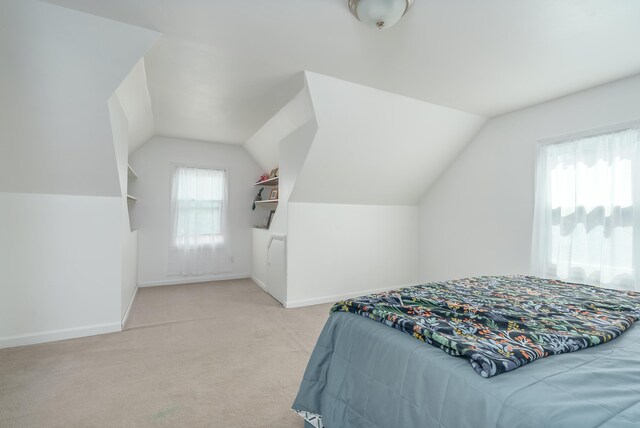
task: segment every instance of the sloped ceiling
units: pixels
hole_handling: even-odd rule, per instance
[[[557,97],[640,72],[640,55],[635,55],[631,43],[640,39],[640,2],[636,0],[603,1],[599,0],[419,0],[398,25],[382,32],[363,26],[350,15],[346,0],[209,0],[48,0],[55,3],[158,31],[164,35],[147,57],[147,70],[157,133],[178,137],[237,144],[243,143],[299,91],[297,84],[289,81],[300,71],[309,70],[440,105],[485,116],[492,116]]]
[[[283,139],[314,117],[313,107],[310,100],[308,91],[301,78],[300,83],[300,92],[253,135],[247,141],[244,146],[265,172],[269,172],[273,169],[279,166],[280,160],[279,148]]]
[[[132,153],[153,136],[155,131],[154,124],[154,118],[148,88],[144,59],[142,59],[136,65],[116,91],[116,95],[126,117],[128,122],[128,139],[129,153]]]
[[[348,204],[395,205],[415,205],[427,189],[487,121],[484,117],[367,87],[314,73],[306,73],[306,80],[317,125],[317,129],[290,197],[290,202],[314,202]]]
[[[245,146],[267,173],[274,166],[280,166],[280,197],[279,214],[288,202],[303,202],[376,205],[416,205],[427,189],[487,121],[484,117],[406,97],[315,73],[305,72],[305,87],[282,109],[250,138]]]
[[[263,124],[299,90],[301,85],[301,73],[292,71],[282,66],[254,58],[241,52],[237,53],[200,43],[195,43],[168,36],[161,38],[147,56],[146,61],[148,79],[157,134],[171,137],[242,145],[258,127]]]
[[[107,101],[159,35],[155,32],[44,3],[30,0],[5,0],[0,3],[0,122],[0,191],[101,196],[120,196],[120,191]]]

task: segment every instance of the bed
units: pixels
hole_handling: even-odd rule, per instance
[[[345,312],[332,312],[318,340],[303,378],[293,409],[305,418],[305,426],[336,428],[365,427],[373,428],[428,427],[458,428],[473,427],[640,427],[640,330],[635,324],[614,340],[575,352],[548,356],[509,372],[487,378],[477,375],[466,358],[454,357],[399,330],[356,314]]]

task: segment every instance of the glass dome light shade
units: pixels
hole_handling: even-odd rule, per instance
[[[413,0],[349,0],[349,6],[352,13],[358,20],[367,25],[381,29],[390,27],[396,24],[402,17],[413,3]]]

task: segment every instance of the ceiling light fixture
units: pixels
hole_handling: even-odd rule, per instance
[[[407,12],[414,2],[414,0],[348,0],[349,7],[351,12],[358,20],[367,25],[372,26],[376,26],[379,30],[390,27],[397,23]]]

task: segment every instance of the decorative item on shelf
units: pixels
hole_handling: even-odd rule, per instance
[[[271,210],[268,217],[267,225],[267,229],[269,229],[275,212],[275,210]]]
[[[268,178],[273,178],[278,177],[279,169],[280,168],[274,168],[273,171],[272,169]]]
[[[262,195],[261,195],[264,189],[262,186],[254,198],[253,204],[252,206],[252,210],[255,210],[256,208],[256,201],[261,201],[263,200]]]
[[[260,183],[260,182],[268,180],[270,178],[268,174],[262,174],[260,178],[256,183]]]
[[[277,200],[278,198],[278,189],[272,189],[270,195],[269,199],[272,200]]]

